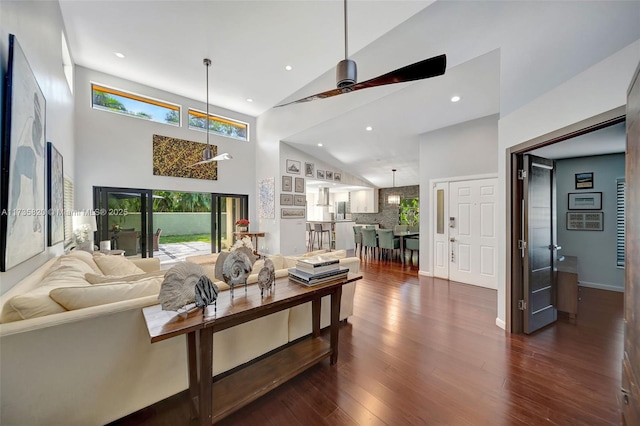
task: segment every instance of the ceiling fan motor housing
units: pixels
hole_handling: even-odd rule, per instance
[[[213,158],[213,153],[212,149],[208,148],[205,148],[203,151],[203,160],[205,161],[209,160]]]
[[[348,59],[344,59],[339,62],[336,68],[336,77],[337,87],[341,88],[355,84],[357,80],[357,69],[355,61]]]

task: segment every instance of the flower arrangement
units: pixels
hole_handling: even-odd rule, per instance
[[[240,219],[235,222],[236,226],[247,227],[250,223],[250,221],[246,219]]]
[[[113,224],[111,229],[113,233],[118,233],[121,229],[120,225],[116,224]]]

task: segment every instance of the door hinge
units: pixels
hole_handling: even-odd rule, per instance
[[[518,309],[524,311],[526,308],[526,304],[525,300],[522,299],[518,301]]]
[[[523,250],[527,248],[527,242],[522,240],[518,240],[518,248],[519,250]]]
[[[528,171],[520,169],[522,170],[518,170],[518,179],[520,180],[524,180],[527,176],[527,172]]]

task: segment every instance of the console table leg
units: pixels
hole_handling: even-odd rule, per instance
[[[205,425],[210,426],[212,423],[212,390],[213,386],[212,375],[213,336],[213,327],[208,327],[199,330],[197,335],[199,381],[199,411],[200,425]]]
[[[189,386],[190,407],[191,419],[196,419],[198,416],[199,401],[198,403],[198,371],[197,358],[198,356],[196,342],[196,332],[191,332],[187,334],[187,352],[188,360]]]
[[[321,298],[317,298],[312,300],[312,325],[313,337],[319,337],[320,335],[321,300]]]
[[[331,294],[331,314],[330,337],[330,345],[332,350],[330,358],[330,364],[332,365],[336,364],[338,357],[338,347],[339,325],[339,317],[341,301],[342,286],[338,286],[335,291],[335,292]]]

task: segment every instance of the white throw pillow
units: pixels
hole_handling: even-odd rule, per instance
[[[104,275],[121,276],[140,274],[144,273],[145,271],[123,256],[116,255],[94,254],[94,260]]]
[[[123,276],[115,275],[89,274],[85,274],[85,279],[91,284],[104,284],[122,282],[129,282],[138,281],[145,278],[164,276],[167,270],[158,270],[139,274],[127,275]]]
[[[72,250],[67,254],[61,257],[77,258],[81,260],[85,263],[92,268],[93,272],[97,274],[101,274],[102,272],[95,262],[93,258],[93,254],[83,250]]]
[[[160,276],[127,283],[123,282],[108,284],[101,284],[78,287],[62,287],[54,289],[50,293],[50,297],[68,310],[73,310],[102,305],[121,301],[134,299],[158,294],[164,278]]]

